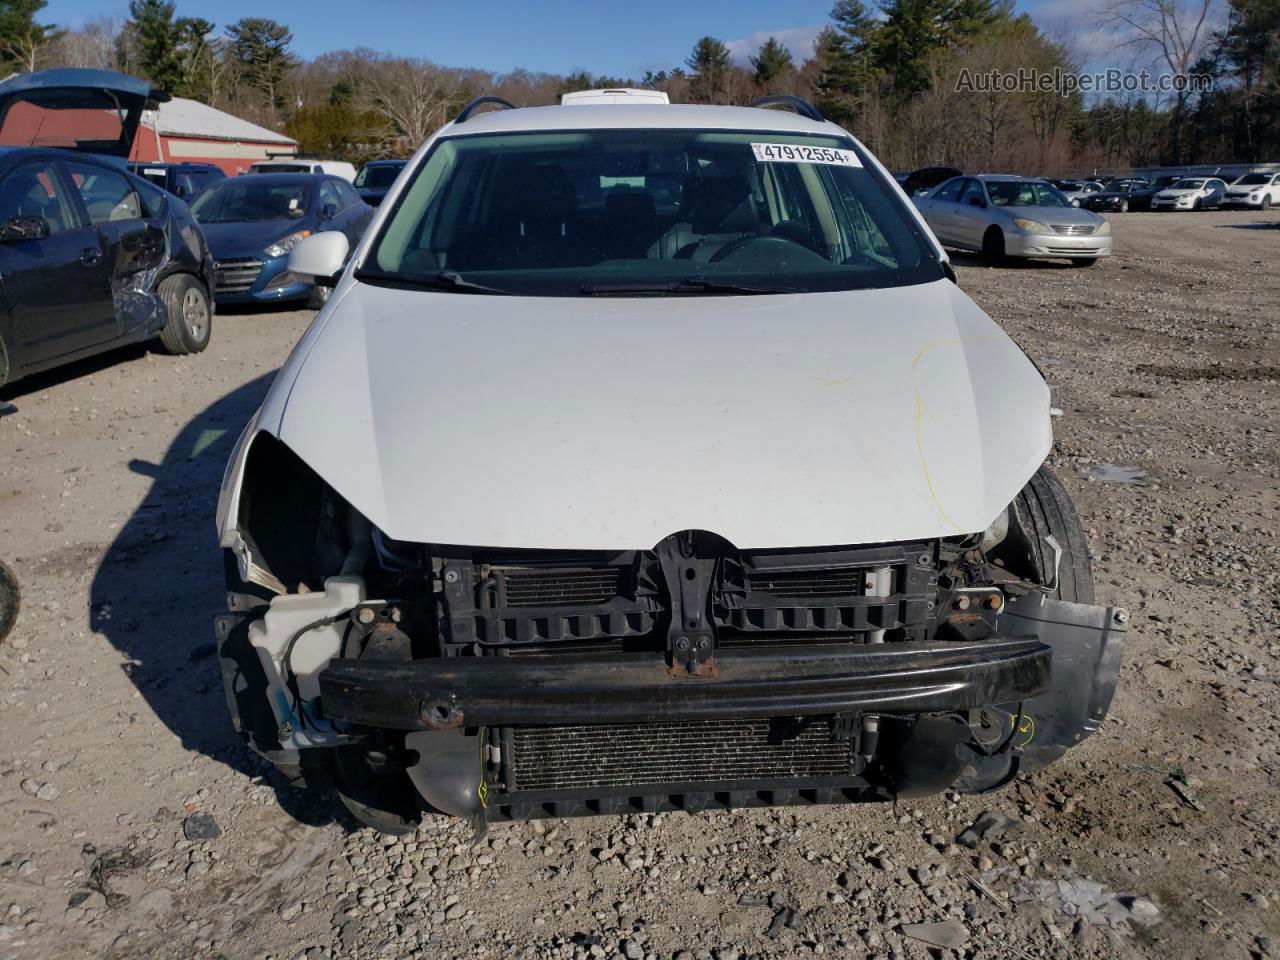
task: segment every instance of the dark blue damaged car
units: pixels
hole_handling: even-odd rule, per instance
[[[136,78],[99,70],[61,69],[13,76],[0,84],[0,388],[33,373],[129,343],[158,338],[170,354],[201,352],[209,342],[213,312],[213,261],[199,226],[184,202],[125,170],[142,111],[167,97]]]

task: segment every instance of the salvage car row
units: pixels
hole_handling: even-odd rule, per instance
[[[199,352],[209,343],[215,303],[305,301],[319,307],[329,292],[287,271],[287,256],[298,239],[336,231],[353,247],[371,220],[373,208],[403,166],[403,161],[376,162],[357,173],[350,164],[324,160],[272,160],[253,165],[248,176],[230,178],[210,163],[127,163],[142,113],[168,97],[136,78],[99,70],[63,69],[13,76],[0,83],[0,265],[6,309],[0,317],[0,386],[42,370],[125,344],[157,337],[171,354]]]

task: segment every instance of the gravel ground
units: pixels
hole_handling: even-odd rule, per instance
[[[228,449],[310,316],[308,312],[220,314],[208,352],[181,360],[134,348],[41,377],[3,393],[18,409],[0,417],[0,552],[23,580],[24,611],[0,658],[0,957],[607,957],[715,960],[752,957],[1221,958],[1280,956],[1280,810],[1277,803],[1278,493],[1280,409],[1280,213],[1133,214],[1114,218],[1118,256],[1086,270],[1041,264],[995,269],[957,257],[961,284],[1040,362],[1062,411],[1052,462],[1077,501],[1091,538],[1100,601],[1128,606],[1134,613],[1118,695],[1103,730],[1056,765],[987,798],[947,796],[903,804],[496,825],[475,845],[465,824],[433,818],[409,839],[384,839],[338,815],[329,799],[287,791],[236,741],[226,717],[209,621],[223,601],[211,514]]]

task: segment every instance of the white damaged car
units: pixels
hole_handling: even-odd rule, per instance
[[[1095,604],[1084,530],[1063,487],[1042,464],[1052,445],[1049,391],[1036,366],[959,288],[943,250],[887,172],[852,136],[794,98],[769,98],[757,107],[674,106],[613,91],[569,105],[479,112],[474,102],[416,153],[354,253],[336,232],[297,244],[289,269],[336,287],[242,435],[226,473],[216,521],[227,567],[229,612],[216,620],[228,705],[242,735],[293,780],[332,785],[355,815],[384,831],[408,831],[427,810],[486,820],[880,800],[995,787],[1050,762],[1098,728],[1114,692],[1127,614]]]

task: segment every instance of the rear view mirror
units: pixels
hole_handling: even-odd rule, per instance
[[[50,235],[50,228],[48,223],[44,218],[31,216],[16,216],[0,222],[0,242],[44,239]]]
[[[334,286],[345,264],[349,248],[347,237],[339,231],[329,231],[311,235],[298,241],[289,252],[288,271],[320,286]]]

